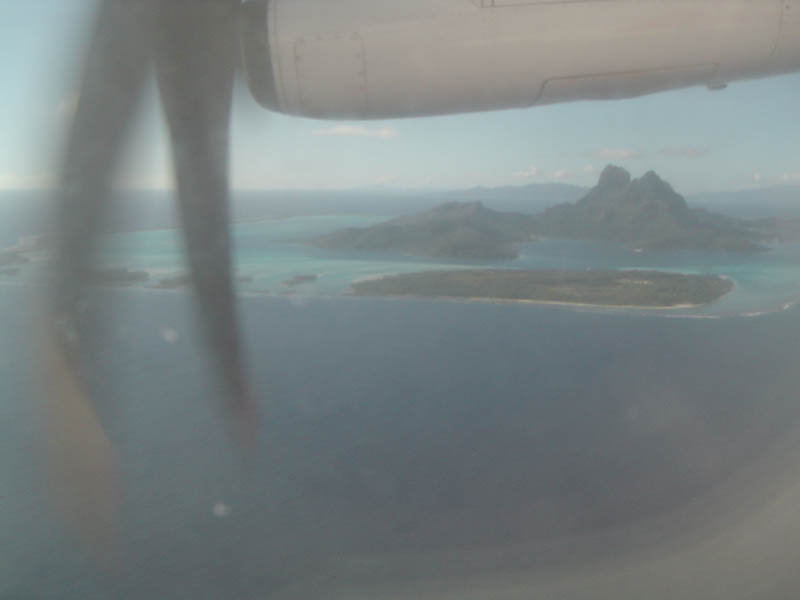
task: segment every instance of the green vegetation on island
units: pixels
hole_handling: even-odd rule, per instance
[[[689,207],[684,198],[675,192],[671,186],[652,171],[637,179],[632,180],[630,174],[622,168],[610,165],[602,172],[597,186],[591,189],[585,197],[575,203],[565,203],[549,208],[535,218],[533,232],[543,236],[620,242],[649,251],[681,250],[743,252],[754,252],[765,249],[760,244],[768,237],[747,221]]]
[[[357,282],[351,285],[351,293],[356,296],[450,298],[540,302],[547,303],[581,304],[614,307],[675,307],[706,304],[718,299],[732,289],[733,283],[728,279],[711,275],[688,275],[655,271],[623,270],[556,270],[470,269],[447,271],[432,271],[391,276]]]
[[[789,217],[783,218],[771,217],[765,218],[755,219],[749,222],[753,229],[763,234],[768,239],[776,243],[795,243],[800,241],[800,218],[796,217]]]
[[[174,290],[184,288],[190,286],[192,282],[190,274],[186,273],[182,273],[169,277],[160,279],[152,288],[163,290]],[[251,283],[253,280],[252,276],[246,275],[235,276],[234,280],[238,283]]]
[[[95,269],[90,274],[90,282],[97,285],[128,285],[145,282],[149,279],[149,274],[144,271],[138,271],[125,268],[108,268],[104,269]]]
[[[192,283],[190,274],[186,273],[182,273],[170,277],[159,279],[157,283],[152,286],[153,288],[161,290],[174,290],[189,287]],[[240,276],[235,276],[234,281],[238,283],[252,283],[253,277],[249,275],[238,275]]]
[[[158,289],[176,289],[188,286],[191,282],[190,276],[187,273],[161,279],[153,286]]]
[[[514,213],[505,213],[489,209],[479,202],[448,202],[428,211],[414,215],[398,217],[371,227],[363,228],[348,228],[311,239],[310,243],[318,247],[348,251],[381,252],[394,252],[412,255],[461,260],[491,260],[516,258],[521,244],[532,239],[532,216]]]
[[[307,283],[312,283],[318,279],[318,275],[314,274],[300,274],[292,277],[292,278],[282,281],[280,285],[289,286],[296,286]]]
[[[516,259],[521,245],[540,237],[566,238],[617,242],[642,251],[692,250],[700,251],[753,252],[765,249],[761,243],[775,237],[764,228],[748,221],[689,207],[683,197],[652,171],[635,180],[622,168],[609,165],[601,174],[598,184],[577,202],[557,204],[536,215],[495,211],[478,202],[448,202],[426,212],[400,217],[367,228],[348,228],[307,240],[312,245],[335,250],[410,254],[442,259],[473,260]]]
[[[25,264],[29,262],[29,258],[23,255],[20,251],[13,249],[7,249],[3,250],[0,250],[0,266],[4,267],[9,266],[13,266]]]

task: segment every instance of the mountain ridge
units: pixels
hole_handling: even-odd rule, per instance
[[[645,250],[685,250],[755,252],[763,249],[760,243],[765,237],[745,221],[699,209],[690,208],[685,198],[676,192],[670,184],[662,179],[653,170],[634,180],[627,170],[610,164],[602,171],[597,185],[576,203],[564,203],[549,208],[536,217],[533,232],[541,236],[591,240],[603,240],[630,244]]]
[[[691,209],[685,199],[652,170],[635,180],[628,171],[618,166],[608,165],[601,173],[597,184],[576,201],[557,204],[536,215],[497,211],[486,207],[481,201],[461,202],[449,201],[424,212],[397,217],[368,228],[348,228],[309,240],[314,246],[347,251],[393,252],[438,258],[496,260],[517,258],[521,244],[539,237],[547,237],[618,242],[637,249],[655,251],[680,250],[754,252],[765,249],[760,243],[769,236],[749,222],[700,209]]]
[[[320,247],[348,251],[389,252],[400,252],[405,254],[462,260],[472,259],[495,260],[515,258],[518,254],[520,244],[531,239],[530,225],[533,217],[519,213],[506,213],[487,208],[479,201],[463,203],[451,201],[417,214],[396,217],[385,222],[366,228],[348,228],[312,239],[312,244]]]

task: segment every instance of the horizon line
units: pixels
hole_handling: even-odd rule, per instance
[[[475,185],[468,187],[393,187],[368,185],[359,187],[325,188],[279,187],[272,188],[234,187],[230,189],[231,193],[253,192],[276,193],[343,193],[347,192],[356,193],[430,193],[453,192],[466,192],[479,189],[486,190],[516,188],[522,189],[528,187],[558,185],[591,190],[592,186],[560,181],[544,181],[519,184],[485,185]],[[781,189],[790,190],[795,189],[800,191],[800,184],[787,182],[733,189],[723,189],[699,191],[683,193],[677,190],[679,194],[686,196],[694,196],[708,194],[735,193]],[[174,187],[119,187],[112,189],[112,193],[125,192],[137,192],[162,193],[175,191]],[[0,188],[0,193],[51,193],[55,191],[56,187],[28,187],[16,188]]]

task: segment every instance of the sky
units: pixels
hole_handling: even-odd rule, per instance
[[[799,74],[771,79],[733,83],[722,92],[696,88],[615,102],[580,102],[524,109],[441,117],[359,122],[322,121],[281,115],[257,107],[241,80],[236,88],[232,121],[231,185],[238,189],[462,188],[552,182],[592,185],[606,163],[620,164],[637,176],[654,169],[682,194],[800,183],[800,125],[796,100],[800,95]],[[58,155],[77,95],[77,73],[94,2],[90,0],[56,0],[44,2],[0,1],[0,68],[3,84],[0,107],[0,189],[40,188],[53,185]],[[136,188],[162,188],[171,186],[169,151],[154,85],[152,81],[124,162],[120,169],[119,186]]]

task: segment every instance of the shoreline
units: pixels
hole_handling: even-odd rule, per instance
[[[425,296],[417,295],[367,295],[355,294],[347,291],[339,294],[315,294],[279,293],[272,290],[244,290],[236,293],[237,297],[290,299],[297,298],[312,300],[360,299],[371,300],[416,300],[507,305],[536,305],[569,308],[636,310],[674,310],[698,308],[712,304],[682,304],[666,306],[611,305],[557,301],[525,299],[509,299],[485,297]],[[132,291],[179,293],[193,294],[191,286],[160,287],[156,285],[133,282],[128,283],[116,282],[93,283],[89,287]],[[6,278],[0,282],[20,286],[42,284],[34,281]]]
[[[349,282],[338,293],[296,293],[288,289],[281,293],[273,289],[242,289],[240,285],[250,283],[248,276],[237,275],[236,296],[288,298],[287,297],[314,299],[359,298],[397,300],[418,300],[478,303],[501,305],[535,305],[577,310],[584,309],[614,312],[630,311],[655,312],[672,312],[706,307],[718,302],[736,290],[738,283],[729,275],[713,275],[730,283],[730,289],[718,297],[708,302],[683,302],[669,305],[661,304],[620,304],[527,298],[510,298],[498,296],[463,296],[431,295],[411,293],[403,294],[362,293],[356,290],[357,284],[369,281],[380,281],[399,276],[394,273],[383,272],[363,276]],[[191,293],[191,287],[187,282],[171,285],[152,280],[148,269],[142,269],[140,273],[147,274],[146,280],[135,278],[119,281],[110,280],[92,282],[91,286],[102,288],[129,289],[138,289],[144,291],[176,292]],[[7,282],[24,283],[26,278],[19,278],[15,275],[2,278]],[[281,282],[282,287],[293,289],[291,279]],[[115,270],[138,273],[140,272],[125,266]],[[313,274],[314,281],[320,274]]]
[[[736,318],[761,317],[782,313],[797,306],[800,302],[796,300],[784,302],[776,306],[753,311],[699,314],[683,313],[678,311],[708,307],[714,303],[664,306],[610,305],[539,300],[524,300],[472,297],[382,296],[357,295],[348,292],[311,294],[298,292],[280,293],[272,289],[240,290],[236,294],[237,300],[281,300],[295,302],[332,301],[350,301],[354,300],[453,302],[502,306],[524,305],[584,312],[593,312],[626,316],[647,316],[661,318],[717,319]],[[149,294],[151,293],[172,295],[193,294],[189,287],[161,288],[152,285],[130,284],[94,284],[97,289],[113,291],[123,291]],[[25,287],[42,288],[46,286],[46,282],[8,276],[0,278],[0,287]]]
[[[381,298],[386,299],[439,300],[469,302],[479,302],[497,304],[521,304],[547,306],[577,309],[655,311],[669,311],[695,309],[710,306],[720,301],[729,295],[738,287],[738,283],[731,277],[727,275],[710,275],[730,283],[730,288],[726,292],[710,301],[697,303],[689,302],[684,302],[668,305],[607,304],[564,300],[552,300],[529,298],[509,298],[486,296],[458,296],[413,294],[381,294],[359,293],[354,287],[359,283],[369,281],[380,281],[390,279],[397,276],[393,274],[383,274],[376,276],[368,276],[352,282],[343,296],[377,299]]]
[[[570,308],[610,309],[631,310],[674,310],[698,308],[708,306],[719,299],[703,304],[695,304],[687,303],[672,305],[631,305],[597,304],[565,301],[482,297],[435,296],[413,295],[379,295],[359,294],[348,292],[341,297],[372,299],[403,300],[419,300],[460,302],[469,303],[510,304],[535,305]]]

